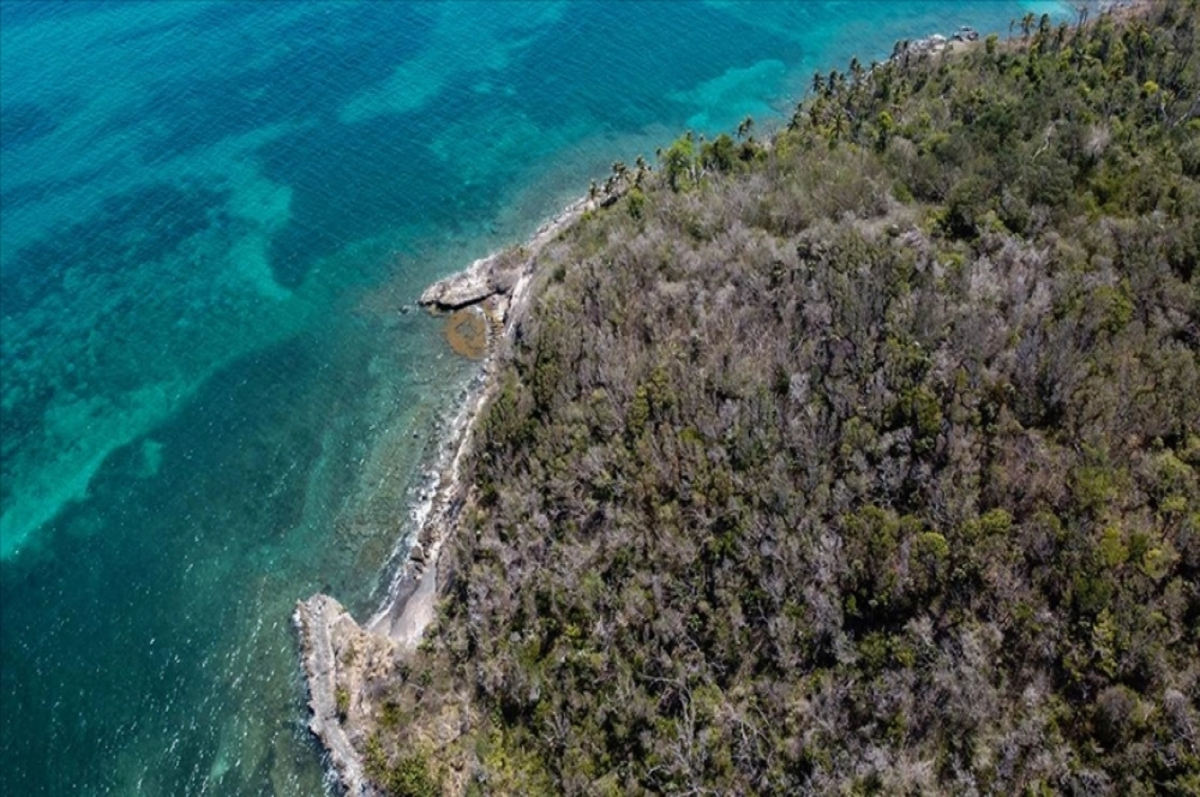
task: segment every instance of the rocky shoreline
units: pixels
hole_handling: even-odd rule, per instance
[[[437,315],[479,309],[490,322],[487,347],[479,371],[450,426],[436,471],[436,485],[414,513],[417,525],[409,553],[393,578],[386,598],[373,616],[360,625],[337,600],[320,592],[297,604],[292,620],[301,642],[301,662],[309,693],[310,729],[328,755],[331,770],[349,797],[375,797],[378,793],[368,780],[362,750],[378,722],[378,707],[371,702],[372,684],[384,684],[392,670],[414,652],[435,616],[440,584],[447,582],[439,555],[468,499],[469,485],[463,482],[462,464],[472,445],[474,424],[496,385],[496,356],[504,340],[510,340],[527,309],[539,251],[588,212],[613,205],[629,188],[628,176],[614,176],[601,188],[573,202],[539,228],[524,244],[476,260],[468,267],[428,286],[416,303]],[[945,48],[946,38],[936,35],[907,44],[911,55],[935,54]],[[357,655],[367,649],[371,656]]]
[[[477,419],[497,386],[503,344],[513,338],[529,307],[540,252],[587,211],[612,204],[620,194],[611,190],[601,196],[578,200],[541,228],[524,245],[476,260],[466,270],[433,284],[423,292],[418,303],[434,312],[455,312],[478,307],[492,323],[481,368],[447,434],[432,494],[417,514],[417,527],[409,554],[399,570],[380,609],[365,624],[358,624],[334,598],[319,594],[297,604],[294,620],[301,640],[301,657],[309,688],[312,716],[308,726],[327,751],[333,772],[347,794],[369,796],[377,793],[369,782],[364,752],[369,735],[378,727],[381,707],[375,703],[395,671],[417,647],[435,617],[440,590],[448,575],[441,550],[456,531],[463,508],[471,503],[471,487],[464,479],[463,466],[472,448]],[[963,27],[953,38],[935,35],[899,46],[893,57],[937,55],[959,42],[977,41],[978,33]],[[1124,0],[1105,12],[1137,10],[1142,0]]]
[[[350,684],[362,684],[366,673],[361,665],[356,666],[360,648],[370,649],[369,659],[375,668],[394,657],[394,646],[388,638],[366,633],[336,600],[322,593],[298,603],[293,619],[301,640],[301,656],[310,696],[309,705],[312,712],[308,727],[324,746],[339,783],[349,797],[372,797],[375,793],[366,778],[364,764],[353,743],[359,736],[347,725],[352,701],[356,698],[360,701],[354,714],[361,711],[361,689],[351,693]]]
[[[909,58],[933,57],[956,49],[956,45],[965,45],[977,42],[981,37],[981,32],[967,25],[962,25],[948,35],[934,33],[922,38],[898,41],[889,60],[905,64]],[[1110,15],[1118,19],[1123,19],[1144,13],[1149,5],[1149,0],[1090,0],[1082,8],[1089,12],[1094,12],[1094,15],[1083,14],[1077,22],[1069,23],[1073,27],[1081,22],[1085,23],[1097,17]],[[1011,26],[1008,35],[1014,37]]]
[[[418,525],[407,559],[400,567],[379,610],[361,626],[335,598],[319,593],[298,603],[292,619],[300,639],[301,662],[309,691],[310,729],[327,752],[332,770],[345,793],[354,797],[373,797],[376,793],[368,780],[361,750],[377,724],[380,707],[372,701],[397,665],[415,650],[436,614],[439,584],[446,581],[439,555],[469,497],[469,485],[463,481],[462,465],[472,446],[474,424],[496,385],[496,359],[504,341],[511,340],[528,307],[539,252],[584,214],[600,206],[607,197],[578,199],[537,230],[525,244],[476,260],[467,269],[437,282],[424,291],[418,303],[436,313],[480,307],[491,322],[487,349],[480,371],[452,425],[437,470],[437,482],[428,501],[417,513]]]
[[[369,736],[378,725],[380,707],[373,702],[397,667],[415,650],[435,616],[440,584],[447,582],[440,554],[470,497],[461,468],[472,447],[474,425],[497,383],[496,357],[505,340],[511,340],[529,305],[539,252],[585,213],[615,203],[628,187],[622,180],[610,180],[603,190],[573,202],[539,229],[522,245],[479,258],[467,268],[427,287],[417,302],[435,314],[481,309],[489,323],[487,347],[479,371],[450,427],[438,464],[435,487],[416,513],[417,527],[408,556],[394,577],[385,600],[375,614],[361,626],[334,598],[319,593],[297,604],[293,620],[300,638],[302,664],[309,690],[311,715],[309,727],[326,751],[339,784],[351,797],[374,797],[362,753]],[[957,43],[975,42],[980,34],[967,26],[948,37],[938,34],[898,44],[891,58],[901,60],[939,55]],[[1143,5],[1144,0],[1123,0],[1106,4],[1102,12],[1128,12]]]

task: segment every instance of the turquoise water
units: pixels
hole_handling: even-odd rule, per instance
[[[732,128],[749,113],[765,128],[802,95],[813,70],[884,58],[895,41],[968,24],[1002,33],[1027,10],[1070,14],[1070,6],[1043,0],[645,3],[117,2],[1,2],[0,7],[0,718],[0,788],[13,794],[320,794],[327,788],[318,751],[309,738],[289,616],[295,601],[323,588],[364,614],[375,605],[446,413],[474,372],[444,347],[438,322],[406,308],[426,283],[526,234],[620,159],[648,156],[686,127],[709,133]]]

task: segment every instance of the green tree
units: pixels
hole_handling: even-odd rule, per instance
[[[735,143],[731,137],[726,134],[722,133],[713,140],[702,145],[701,150],[701,161],[706,168],[713,169],[722,172],[727,172],[731,170],[736,162]]]
[[[1021,26],[1022,36],[1024,40],[1028,40],[1033,29],[1035,18],[1034,13],[1028,12],[1021,18]]]
[[[694,175],[695,157],[694,136],[689,130],[687,133],[674,141],[662,155],[664,169],[671,189],[676,192],[692,181]]]

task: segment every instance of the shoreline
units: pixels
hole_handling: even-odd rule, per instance
[[[559,235],[572,227],[587,212],[611,205],[624,194],[628,184],[610,182],[604,191],[573,200],[522,243],[494,252],[427,287],[418,303],[437,314],[479,308],[490,322],[486,351],[447,428],[447,434],[436,456],[434,484],[411,511],[415,522],[411,545],[392,577],[385,597],[370,618],[360,625],[335,599],[320,593],[297,603],[293,621],[300,637],[302,665],[309,691],[312,716],[307,726],[320,742],[346,795],[369,797],[378,793],[369,783],[360,749],[379,707],[371,703],[371,686],[414,652],[436,616],[439,588],[446,578],[441,552],[470,497],[471,486],[464,482],[463,465],[474,444],[476,424],[497,387],[503,349],[529,310],[539,253]],[[909,42],[905,52],[916,57],[957,51],[973,43],[934,33]],[[1108,0],[1085,25],[1111,14],[1119,19],[1139,14],[1150,6],[1151,0]]]
[[[537,256],[545,246],[576,222],[583,213],[600,205],[594,200],[580,197],[538,228],[524,244],[479,258],[467,268],[434,283],[422,295],[420,304],[438,313],[479,306],[491,322],[486,352],[458,410],[449,424],[446,444],[438,456],[437,483],[414,513],[419,521],[406,561],[395,573],[386,598],[364,626],[370,632],[392,638],[403,652],[414,650],[433,618],[441,548],[457,520],[470,486],[463,482],[462,465],[474,442],[475,422],[496,388],[497,360],[504,342],[509,341],[528,309]],[[446,298],[447,293],[460,289],[463,283],[479,290],[466,299]],[[514,251],[522,255],[515,267],[508,261]],[[507,272],[506,276],[497,280],[496,271]]]
[[[471,487],[463,481],[463,465],[473,446],[476,422],[497,387],[498,362],[528,309],[540,252],[586,213],[618,199],[624,188],[619,186],[602,196],[578,198],[536,229],[524,243],[489,254],[428,287],[418,303],[437,314],[478,307],[490,322],[486,350],[453,418],[433,469],[437,480],[412,512],[414,523],[411,545],[394,574],[384,599],[372,616],[360,625],[337,600],[321,592],[297,602],[292,620],[299,637],[302,668],[309,694],[309,730],[318,739],[344,792],[352,797],[370,797],[377,794],[366,777],[366,765],[355,743],[365,741],[368,727],[379,707],[372,703],[369,686],[386,678],[395,666],[414,652],[436,615],[440,583],[444,583],[441,554],[444,543],[453,534]]]

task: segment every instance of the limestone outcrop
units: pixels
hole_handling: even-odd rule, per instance
[[[418,300],[420,305],[443,311],[454,311],[481,302],[489,297],[510,294],[520,277],[526,262],[519,249],[496,254],[474,261],[469,268],[437,282],[427,288]]]
[[[436,615],[439,583],[445,583],[439,556],[442,546],[455,530],[470,487],[463,479],[463,460],[470,448],[474,421],[495,385],[491,363],[496,341],[511,337],[529,302],[538,252],[597,203],[586,199],[575,202],[537,230],[525,245],[476,260],[468,269],[436,283],[423,292],[419,303],[433,311],[454,311],[483,303],[481,309],[496,328],[489,332],[489,347],[481,364],[481,372],[449,430],[433,496],[415,534],[405,562],[399,567],[381,608],[361,627],[337,600],[320,593],[298,603],[293,619],[300,637],[302,663],[309,689],[312,715],[308,727],[323,745],[345,793],[351,797],[377,797],[368,779],[363,754],[368,739],[379,726],[381,707],[375,703],[399,664],[415,650]]]
[[[377,710],[370,700],[370,684],[389,676],[395,664],[395,645],[388,637],[365,632],[337,600],[321,593],[298,603],[293,619],[301,639],[301,657],[309,688],[311,716],[308,726],[325,748],[348,797],[374,797],[377,793],[369,784],[355,743],[362,744]]]

